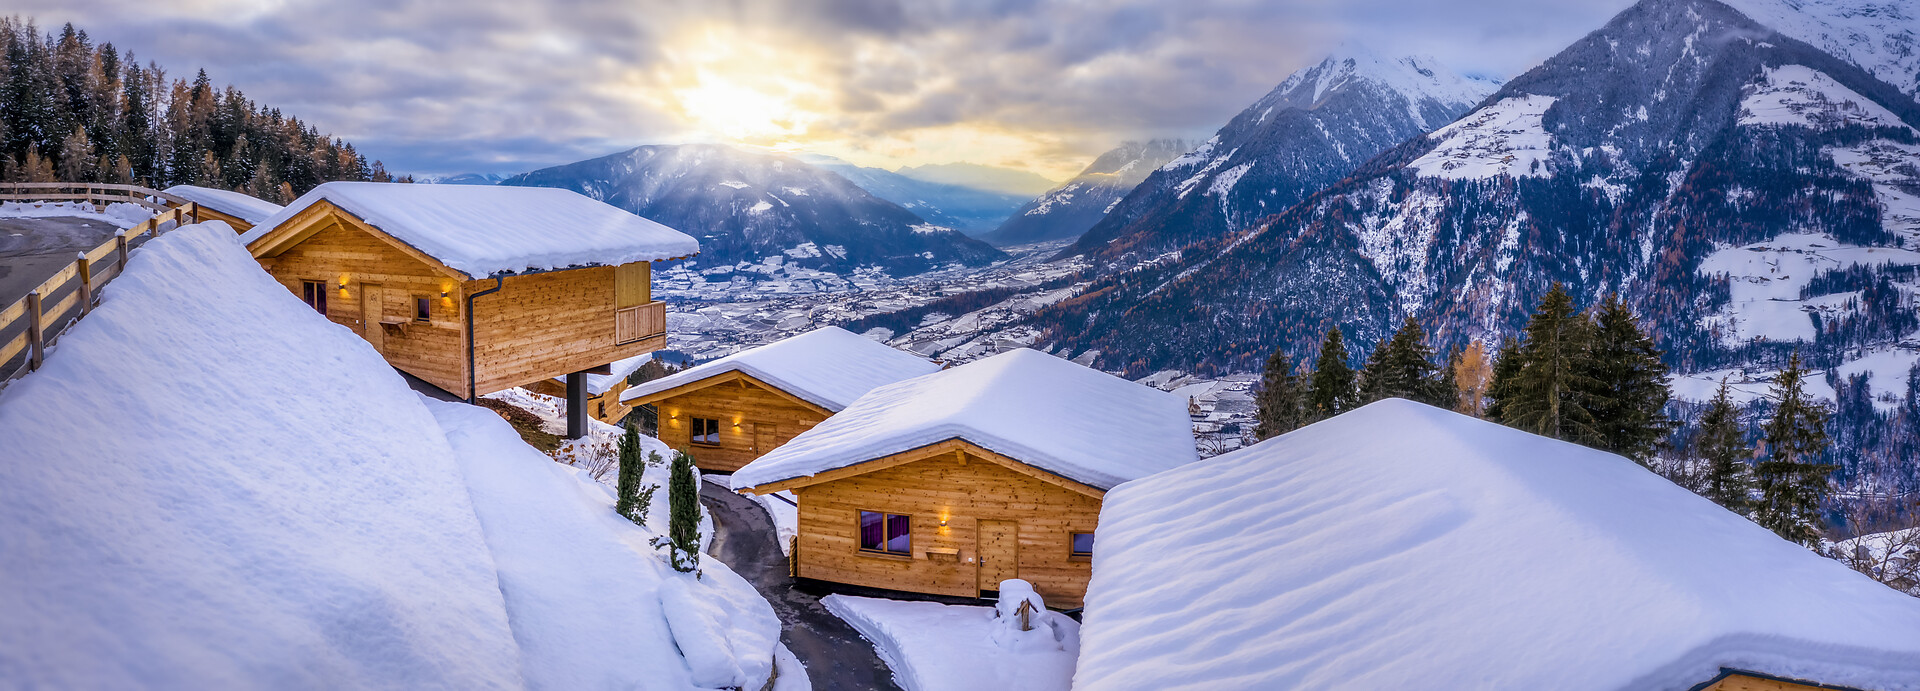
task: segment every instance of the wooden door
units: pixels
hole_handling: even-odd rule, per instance
[[[778,436],[778,426],[773,423],[760,422],[754,424],[754,435],[753,453],[756,458],[769,452],[780,444]]]
[[[643,321],[645,316],[643,306],[650,302],[650,265],[646,262],[635,262],[615,267],[615,324],[616,344],[622,344],[641,339],[650,333]]]
[[[997,591],[1001,581],[1018,577],[1018,523],[1014,521],[996,520],[979,520],[978,525],[978,590]]]
[[[362,301],[363,335],[372,344],[376,351],[384,353],[384,336],[382,322],[384,318],[383,301],[383,286],[379,284],[360,283]]]

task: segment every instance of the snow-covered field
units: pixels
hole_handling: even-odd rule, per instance
[[[997,621],[994,607],[951,605],[835,595],[821,599],[824,605],[874,643],[882,660],[894,671],[896,681],[908,691],[1065,691],[1070,687],[1079,650],[1079,624],[1063,614],[1042,609],[1032,615],[1033,631],[1006,631],[1005,622]]]
[[[168,232],[134,251],[125,274],[104,289],[101,306],[63,335],[42,368],[0,391],[0,430],[9,459],[0,469],[0,612],[0,667],[8,684],[32,688],[761,688],[774,665],[779,626],[767,603],[722,564],[709,560],[699,581],[669,570],[648,543],[656,533],[616,517],[610,491],[525,445],[505,422],[488,410],[422,399],[357,334],[323,319],[263,272],[222,223]]]
[[[1504,175],[1519,177],[1547,174],[1543,167],[1552,151],[1553,140],[1542,124],[1543,115],[1557,100],[1549,96],[1528,95],[1523,97],[1508,98],[1482,108],[1428,135],[1437,143],[1435,148],[1408,166],[1422,175],[1452,179],[1479,179]]]
[[[52,217],[81,218],[105,222],[122,229],[128,229],[151,218],[154,214],[147,208],[132,203],[116,203],[108,205],[102,213],[91,204],[74,202],[0,202],[0,217],[25,218],[48,218]]]

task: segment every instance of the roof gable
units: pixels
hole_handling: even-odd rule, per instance
[[[938,442],[910,450],[841,467],[814,475],[765,484],[743,490],[755,494],[765,494],[825,483],[873,473],[904,465],[934,460],[950,454],[962,454],[1027,477],[1086,496],[1097,498],[1104,496],[1105,490],[1088,485],[1010,457],[985,449],[964,439],[955,438]]]
[[[875,387],[939,371],[939,365],[837,327],[825,327],[721,358],[660,378],[631,387],[620,396],[623,403],[642,404],[702,387],[701,381],[718,378],[733,372],[743,373],[770,389],[828,413],[840,411]]]
[[[1388,400],[1225,455],[1120,486],[1104,502],[1075,687],[1082,690],[1216,688],[1453,688],[1686,689],[1716,678],[1722,667],[1864,688],[1920,688],[1920,603],[1785,540],[1623,458],[1406,401]]]
[[[840,412],[737,471],[731,481],[737,490],[813,476],[955,438],[1101,491],[1125,481],[1197,460],[1185,399],[1028,349],[1018,349],[954,368],[876,388]]]
[[[250,247],[323,200],[449,268],[473,278],[684,258],[699,252],[698,243],[685,234],[572,191],[551,188],[438,185],[396,183],[330,182],[315,188],[241,237]]]
[[[178,185],[162,190],[168,194],[182,198],[221,213],[240,219],[246,223],[255,225],[281,211],[284,207],[239,192],[188,185]]]
[[[377,228],[326,200],[320,200],[272,228],[271,232],[264,233],[247,242],[248,251],[257,258],[277,256],[295,247],[336,224],[343,228],[372,236],[438,272],[459,280],[471,280],[475,277],[448,266],[437,259]]]

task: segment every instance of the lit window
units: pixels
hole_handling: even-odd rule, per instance
[[[414,297],[414,321],[419,322],[429,322],[431,315],[431,298],[427,297]]]
[[[909,516],[867,511],[859,511],[860,529],[860,550],[865,551],[904,555],[911,555],[910,521]]]
[[[1094,533],[1071,533],[1071,555],[1081,557],[1090,557],[1093,551],[1094,537]]]
[[[327,314],[327,286],[324,282],[302,281],[302,297],[304,302],[323,315]]]
[[[720,420],[694,417],[691,421],[691,443],[707,445],[720,445]]]

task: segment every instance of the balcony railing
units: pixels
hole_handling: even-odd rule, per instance
[[[665,304],[659,301],[655,301],[646,304],[615,310],[616,345],[621,345],[664,334],[666,329]]]

